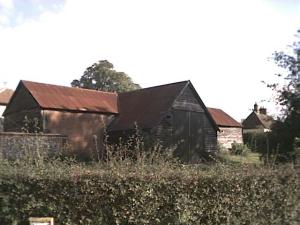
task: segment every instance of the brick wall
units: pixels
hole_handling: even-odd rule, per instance
[[[231,144],[235,141],[237,143],[243,143],[242,132],[242,128],[234,128],[228,127],[230,128],[224,127],[220,127],[220,132],[218,132],[218,140],[219,144],[223,145],[226,148],[231,148]]]
[[[5,132],[0,132],[0,151],[1,157],[12,159],[23,157],[24,155],[29,156],[33,156],[31,157],[37,156],[54,155],[60,152],[64,151],[67,146],[68,141],[67,140],[67,136],[55,134],[39,134],[27,133]]]

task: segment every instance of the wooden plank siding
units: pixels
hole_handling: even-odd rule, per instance
[[[22,84],[17,89],[13,96],[9,106],[4,113],[5,118],[4,123],[4,131],[7,132],[21,132],[25,127],[25,120],[24,122],[25,117],[27,117],[29,121],[33,121],[34,117],[35,118],[39,121],[38,122],[39,131],[43,132],[42,123],[42,118],[39,106],[32,96],[31,95]],[[31,132],[37,128],[31,127],[29,127],[29,131]]]
[[[204,110],[200,105],[198,101],[194,95],[190,87],[189,86],[185,88],[181,94],[177,97],[172,106],[173,109],[183,110],[197,112],[204,112]]]
[[[155,133],[155,137],[167,146],[177,146],[175,153],[179,158],[186,162],[198,162],[210,152],[215,152],[217,149],[217,134],[215,129],[207,117],[207,115],[189,86],[188,85],[175,100],[169,112],[165,114],[159,125],[153,128],[152,132]]]

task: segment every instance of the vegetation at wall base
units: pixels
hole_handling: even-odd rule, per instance
[[[78,163],[72,160],[54,160],[37,164],[20,161],[10,162],[6,160],[1,160],[0,167],[0,218],[1,224],[25,224],[30,216],[53,216],[57,224],[67,225],[72,224],[127,224],[161,224],[166,225],[187,224],[297,224],[299,217],[299,173],[291,167],[280,167],[272,169],[255,165],[227,165],[220,163],[203,168],[198,165],[183,165],[174,161],[168,161],[157,163],[134,163],[129,161],[89,163],[91,164]]]

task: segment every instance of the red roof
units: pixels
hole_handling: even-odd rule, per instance
[[[175,100],[182,92],[188,85],[194,90],[196,94],[200,105],[201,103],[206,112],[208,117],[216,129],[218,128],[210,114],[207,112],[206,108],[190,81],[184,81],[180,82],[163,85],[147,88],[137,90],[125,93],[119,93],[119,115],[110,126],[108,129],[111,131],[129,130],[134,128],[136,123],[138,127],[143,129],[152,128],[158,124],[166,113],[168,113],[173,104]]]
[[[41,83],[26,81],[20,81],[30,93],[37,102],[41,108],[45,109],[66,110],[76,111],[91,112],[114,113],[118,113],[118,97],[116,93],[112,93],[93,90],[86,89],[61,86]]]
[[[7,105],[10,99],[14,92],[14,91],[10,89],[6,89],[2,88],[4,89],[0,89],[0,105]]]
[[[209,113],[210,113],[218,126],[222,127],[242,127],[242,125],[226,113],[223,110],[215,108],[208,108]]]
[[[167,113],[175,99],[189,82],[190,81],[184,81],[182,82],[174,83],[141,89],[125,93],[119,93],[119,115],[109,128],[110,131],[125,130],[133,129],[135,126],[135,122],[139,128],[151,128],[159,123],[164,113]]]

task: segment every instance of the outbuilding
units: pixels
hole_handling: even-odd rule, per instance
[[[20,81],[4,113],[5,120],[4,123],[4,131],[9,132],[20,132],[24,131],[31,132],[38,132],[67,135],[69,140],[70,149],[78,154],[90,154],[96,147],[100,147],[103,140],[104,129],[118,112],[117,99],[117,94],[86,89],[60,86],[27,81]]]
[[[228,114],[221,109],[215,108],[208,108],[208,110],[212,116],[219,128],[218,137],[218,143],[222,146],[228,149],[230,149],[231,148],[233,143],[237,143],[242,144],[243,142],[242,129],[242,125],[233,118]]]
[[[199,162],[204,157],[217,151],[217,135],[218,127],[190,81],[186,81],[169,84],[118,94],[85,89],[60,86],[21,80],[4,113],[5,119],[4,127],[5,131],[20,132],[26,129],[30,132],[39,132],[64,135],[68,136],[71,149],[77,153],[89,154],[94,151],[103,153],[102,149],[105,131],[107,129],[109,140],[113,143],[117,143],[120,138],[126,139],[138,127],[148,143],[160,142],[163,146],[175,148],[175,154],[185,162]]]
[[[217,134],[218,128],[203,102],[190,81],[183,81],[154,87],[146,88],[134,91],[119,94],[119,114],[108,128],[110,135],[115,142],[120,138],[124,138],[135,129],[136,126],[143,131],[144,137],[152,143],[159,140],[164,147],[172,147],[177,146],[174,154],[184,161],[189,162],[198,162],[208,155],[216,152],[217,148]]]

